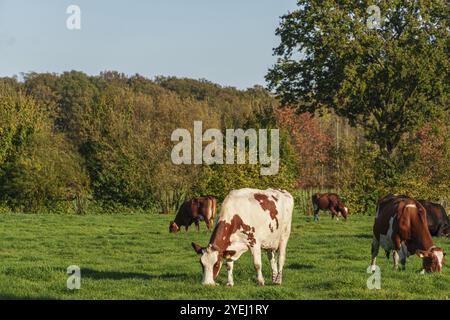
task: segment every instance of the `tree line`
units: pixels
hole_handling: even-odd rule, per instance
[[[111,70],[92,77],[76,70],[62,74],[28,73],[19,81],[15,78],[0,78],[0,206],[2,211],[109,212],[140,210],[164,213],[173,212],[185,198],[201,195],[214,195],[221,201],[231,189],[244,187],[289,189],[304,204],[306,193],[298,190],[334,190],[340,193],[353,213],[373,212],[377,199],[388,191],[448,203],[450,196],[449,30],[448,7],[446,1],[383,1],[378,4],[381,15],[376,29],[367,25],[368,1],[298,0],[298,8],[282,17],[276,33],[281,43],[273,50],[277,61],[266,76],[268,88],[257,86],[244,90],[217,85],[208,81],[167,77],[148,79],[140,75],[128,76]],[[260,165],[174,165],[171,161],[171,134],[177,127],[191,130],[195,120],[203,120],[203,128],[234,129],[280,128],[280,170],[276,176],[260,176]]]
[[[210,194],[222,200],[230,190],[243,187],[268,188],[285,188],[294,192],[299,189],[317,188],[339,190],[358,211],[364,214],[378,194],[392,188],[399,191],[416,192],[438,200],[448,195],[449,168],[448,121],[433,121],[411,135],[404,137],[404,144],[398,150],[401,157],[390,179],[377,180],[378,153],[374,145],[364,137],[364,129],[351,127],[344,118],[330,112],[320,116],[309,113],[299,113],[293,108],[282,108],[276,98],[264,88],[256,86],[246,90],[225,87],[203,80],[184,79],[159,77],[151,80],[138,75],[128,76],[115,72],[104,72],[96,77],[73,71],[60,74],[26,74],[22,82],[12,78],[1,78],[0,83],[0,197],[3,210],[34,212],[45,211],[64,213],[111,212],[138,210],[162,213],[172,213],[186,197]],[[261,176],[259,165],[173,165],[170,156],[173,144],[170,139],[172,131],[180,127],[192,130],[195,120],[202,120],[205,128],[243,128],[280,128],[280,172],[274,176]]]
[[[223,166],[179,166],[172,164],[170,156],[173,145],[170,139],[172,131],[180,127],[192,130],[194,121],[202,119],[204,128],[241,128],[276,127],[275,112],[278,102],[264,89],[259,87],[243,90],[222,87],[204,80],[177,79],[160,77],[152,80],[137,75],[129,77],[116,72],[105,72],[97,76],[89,76],[83,73],[73,71],[60,74],[26,74],[22,82],[12,78],[3,78],[0,82],[0,198],[4,206],[16,211],[38,211],[44,208],[51,210],[83,212],[89,207],[113,210],[128,208],[150,210],[167,213],[173,211],[185,197],[203,194],[211,194],[221,198],[231,189],[240,185],[268,186],[272,185],[289,186],[293,182],[292,156],[286,133],[282,140],[282,157],[287,160],[281,164],[280,174],[270,178],[259,177],[259,168],[249,165]]]

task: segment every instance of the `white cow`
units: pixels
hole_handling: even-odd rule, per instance
[[[247,188],[233,191],[227,196],[222,205],[219,220],[213,232],[208,246],[204,248],[194,243],[192,245],[196,252],[202,255],[200,260],[203,270],[202,284],[207,285],[213,285],[222,265],[222,259],[226,260],[228,275],[228,286],[233,286],[233,263],[244,253],[250,249],[257,275],[259,285],[264,285],[264,279],[262,274],[261,249],[267,249],[272,269],[272,279],[275,284],[281,284],[283,267],[285,262],[287,244],[290,234],[293,208],[294,204],[293,198],[290,193],[284,190],[260,190]],[[277,251],[279,253],[278,264],[276,257]]]

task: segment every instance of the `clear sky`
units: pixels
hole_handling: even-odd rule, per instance
[[[152,78],[157,75],[202,78],[224,85],[246,88],[258,84],[264,84],[264,75],[275,60],[271,50],[280,42],[274,34],[280,16],[295,8],[296,0],[103,0],[0,0],[0,76],[18,75],[22,72],[60,72],[70,70],[79,70],[93,75],[105,70],[115,70],[129,74],[137,73]],[[73,31],[67,29],[66,21],[69,16],[66,12],[67,7],[74,4],[81,8],[81,30]]]

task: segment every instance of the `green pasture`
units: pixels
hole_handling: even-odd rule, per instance
[[[314,223],[311,218],[295,213],[282,286],[272,285],[267,257],[263,257],[263,271],[266,278],[266,287],[257,286],[250,253],[246,253],[235,265],[235,284],[233,288],[226,287],[226,269],[222,269],[215,287],[203,287],[200,283],[201,277],[199,259],[191,247],[191,242],[195,241],[203,245],[207,243],[210,234],[203,225],[199,233],[193,228],[187,232],[183,231],[176,235],[168,234],[168,226],[171,216],[138,214],[96,215],[79,216],[73,215],[46,215],[0,214],[0,298],[5,299],[450,299],[450,267],[446,266],[441,274],[417,274],[421,259],[415,256],[408,259],[406,272],[396,272],[392,270],[392,261],[386,259],[381,251],[378,263],[381,268],[381,290],[368,290],[365,284],[369,276],[366,272],[370,259],[371,228],[374,217],[364,216],[352,216],[348,222],[331,220],[326,213],[322,213],[319,223]],[[72,291],[66,288],[67,275],[66,270],[69,265],[78,265],[81,269],[81,289]],[[450,239],[436,239],[436,244],[450,251]]]

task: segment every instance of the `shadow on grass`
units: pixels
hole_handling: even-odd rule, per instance
[[[361,233],[359,234],[355,234],[354,237],[362,239],[372,239],[373,237],[373,235],[371,234],[365,234]]]
[[[40,297],[26,297],[14,295],[6,294],[0,294],[0,300],[6,300],[4,301],[11,300],[18,301],[41,300],[45,300],[49,301],[51,300],[53,301],[58,300],[57,298],[44,296]]]
[[[315,268],[314,265],[310,264],[292,263],[285,267],[289,269],[302,270],[307,269],[311,269]]]
[[[189,275],[184,273],[180,274],[174,273],[166,273],[155,275],[151,275],[143,273],[132,272],[110,271],[99,271],[91,269],[81,269],[81,276],[87,278],[98,280],[119,280],[130,279],[151,280],[155,279],[170,280],[187,280],[192,278]]]

